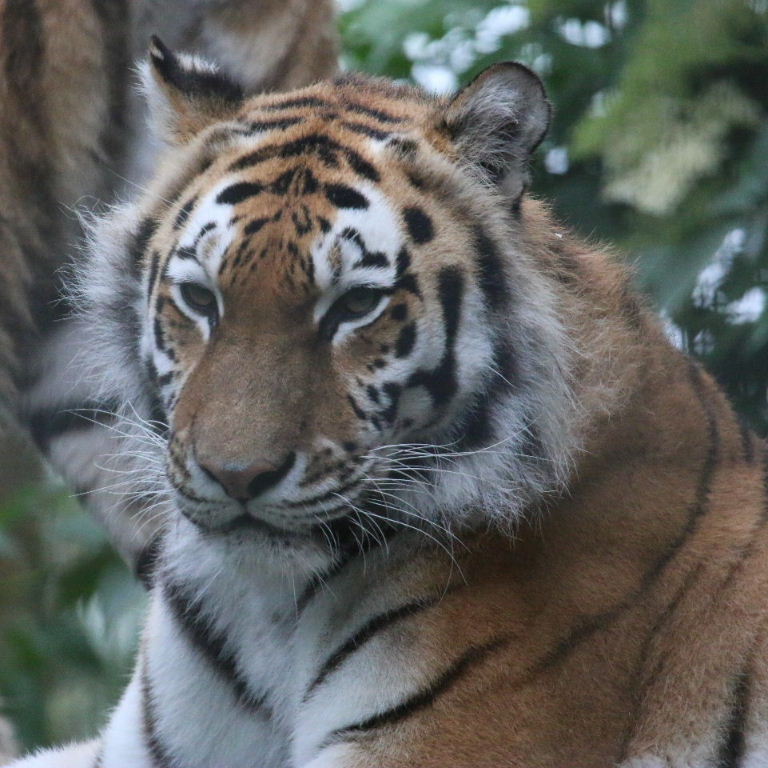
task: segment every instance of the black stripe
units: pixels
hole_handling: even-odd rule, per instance
[[[345,158],[352,170],[359,175],[371,181],[377,182],[381,179],[378,170],[355,149],[343,145],[323,133],[312,133],[288,142],[266,146],[248,153],[232,163],[229,168],[232,172],[246,169],[275,158],[287,159],[304,155],[315,155],[329,168],[339,168],[339,156]]]
[[[347,516],[330,522],[330,533],[335,539],[339,545],[337,558],[329,568],[313,577],[308,583],[296,601],[296,614],[302,613],[314,598],[330,580],[341,574],[359,555],[370,552],[383,546],[397,535],[398,530],[396,525],[390,525],[379,521],[376,525],[376,536],[363,534],[363,540],[360,541],[358,527],[357,538],[348,530],[344,530],[344,522],[354,518]]]
[[[358,209],[366,209],[370,206],[366,197],[353,188],[342,184],[325,184],[325,194],[329,201],[339,208]]]
[[[373,251],[369,251],[359,232],[355,228],[346,227],[340,237],[354,243],[361,252],[360,258],[353,264],[353,268],[363,267],[382,268],[390,267],[389,260],[384,252]]]
[[[760,541],[759,533],[768,522],[768,451],[766,451],[763,463],[762,480],[763,500],[762,507],[756,520],[751,529],[747,544],[741,548],[738,559],[731,566],[727,576],[720,588],[720,594],[730,587],[734,579],[741,574],[748,565]]]
[[[718,754],[717,768],[740,768],[746,750],[745,731],[749,709],[750,693],[750,677],[747,669],[738,675],[734,681],[731,708],[724,730],[725,737],[721,744]]]
[[[226,638],[214,631],[209,620],[204,614],[200,603],[189,599],[180,585],[166,581],[163,585],[163,594],[176,622],[183,630],[187,638],[216,671],[230,686],[239,705],[250,711],[265,711],[265,695],[259,695],[250,690],[248,681],[243,678],[237,667],[234,655],[226,648]]]
[[[157,391],[157,382],[158,378],[156,370],[153,364],[154,376],[154,380],[152,380],[152,375],[148,371],[148,377],[151,382],[148,393],[150,412],[149,426],[154,433],[162,437],[167,437],[169,430],[167,414],[159,395]],[[171,350],[166,350],[167,355]]]
[[[498,638],[480,646],[472,646],[455,662],[426,688],[414,694],[396,706],[368,718],[360,722],[335,730],[322,743],[319,751],[332,744],[359,733],[381,727],[395,724],[414,715],[421,710],[433,706],[437,699],[446,692],[464,676],[483,662],[490,655],[509,643],[507,638]]]
[[[410,253],[404,245],[398,253],[396,261],[396,277],[398,281],[402,279],[410,267],[411,265],[411,260]]]
[[[161,320],[161,308],[164,303],[164,298],[162,295],[158,297],[156,308],[156,313],[153,324],[155,346],[161,351],[165,351],[166,347],[164,330]],[[158,378],[155,370],[155,382],[158,386]]]
[[[346,101],[344,104],[346,110],[374,118],[380,122],[389,123],[398,123],[402,122],[402,118],[392,115],[381,110],[377,109],[355,102]]]
[[[149,273],[148,277],[147,294],[147,301],[149,302],[151,298],[159,272],[159,266],[161,257],[159,251],[153,251],[151,256]]]
[[[287,99],[281,102],[264,106],[263,109],[270,111],[278,111],[282,109],[308,107],[331,108],[334,106],[327,101],[314,97],[294,97],[296,98]]]
[[[436,405],[443,405],[456,393],[457,385],[455,351],[456,338],[461,314],[464,285],[463,273],[457,267],[443,267],[438,275],[438,294],[441,305],[445,330],[445,350],[440,364],[433,370],[419,370],[413,373],[407,382],[409,387],[423,386],[427,389]]]
[[[303,508],[319,504],[335,498],[338,494],[342,494],[351,489],[360,482],[360,476],[350,482],[307,499],[303,499],[299,501],[284,502],[281,506],[291,508]],[[348,395],[348,397],[360,413],[359,419],[367,419],[365,412],[361,411],[352,397]]]
[[[154,768],[171,768],[176,764],[170,753],[162,742],[157,731],[157,718],[154,705],[152,688],[145,660],[143,666],[141,677],[142,711],[142,726],[145,744]]]
[[[475,401],[465,417],[458,443],[458,450],[463,451],[474,450],[491,445],[497,438],[495,428],[494,417],[497,413],[497,407],[500,399],[518,384],[517,359],[510,341],[504,340],[495,342],[492,362],[486,377],[487,385],[476,397]],[[532,439],[535,435],[535,426],[531,423],[525,438],[528,443],[528,448],[521,447],[520,453],[530,457],[540,457],[542,453],[540,443]]]
[[[418,153],[419,147],[418,142],[412,139],[407,139],[400,136],[395,136],[388,142],[387,146],[397,153],[403,160],[414,161]],[[424,179],[419,179],[414,182],[415,186],[421,187],[425,185]],[[413,173],[412,170],[407,173]]]
[[[361,134],[377,140],[384,140],[388,138],[392,135],[391,132],[374,128],[363,123],[352,121],[343,120],[340,124],[345,128],[355,133]]]
[[[403,215],[409,235],[414,242],[418,244],[424,244],[432,240],[434,236],[434,227],[431,219],[427,213],[422,209],[416,206],[408,207],[403,210]]]
[[[134,233],[132,234],[129,246],[129,261],[132,276],[139,278],[141,266],[146,256],[146,252],[149,242],[156,232],[159,225],[157,221],[151,217],[147,217],[142,220]]]
[[[322,666],[316,677],[308,687],[304,697],[305,702],[315,689],[323,683],[326,678],[345,662],[347,658],[377,634],[388,628],[397,622],[420,613],[437,604],[441,597],[431,597],[416,600],[374,617],[367,622],[331,654]]]
[[[479,270],[479,284],[490,310],[504,309],[508,302],[509,297],[502,260],[497,248],[491,239],[478,227],[473,235]]]
[[[380,181],[380,175],[377,169],[369,162],[356,152],[348,148],[345,153],[350,167],[357,173],[370,181],[375,183]]]
[[[304,118],[299,116],[293,116],[291,117],[277,118],[269,120],[249,121],[248,125],[249,131],[256,132],[270,130],[285,129],[304,122]]]
[[[690,538],[697,528],[701,519],[709,510],[709,498],[712,480],[720,455],[720,432],[713,406],[706,396],[703,380],[699,365],[691,358],[688,362],[689,380],[704,413],[708,440],[707,450],[698,481],[693,502],[689,507],[685,526],[672,544],[658,559],[655,565],[644,577],[644,585],[651,585],[667,565]]]
[[[173,254],[177,258],[185,260],[190,260],[199,263],[197,256],[196,250],[194,246],[182,246],[176,248]]]
[[[251,182],[240,182],[229,186],[218,195],[216,202],[219,204],[226,204],[233,205],[238,204],[247,199],[261,193],[264,189],[260,184]]]
[[[135,574],[145,588],[149,589],[153,586],[155,568],[159,559],[161,552],[162,536],[158,534],[139,552],[134,565]]]
[[[664,666],[664,657],[655,665],[653,673],[648,673],[646,667],[653,643],[669,619],[673,616],[682,600],[688,593],[699,577],[703,569],[703,564],[699,563],[695,568],[691,569],[671,600],[657,618],[653,625],[644,638],[633,673],[630,691],[633,700],[632,709],[622,741],[620,751],[615,761],[616,765],[623,764],[629,757],[629,750],[635,726],[640,720],[640,708],[645,698],[648,687],[657,680]]]
[[[752,464],[754,460],[754,444],[753,435],[748,425],[744,419],[740,418],[739,421],[739,427],[744,459],[748,464]]]
[[[407,357],[412,351],[416,341],[417,331],[415,322],[410,322],[401,329],[395,344],[395,357],[400,358]]]
[[[193,196],[184,204],[180,208],[174,221],[173,228],[174,230],[178,230],[186,223],[193,208],[197,201],[197,197]]]
[[[29,418],[28,424],[34,441],[42,451],[47,451],[51,441],[65,433],[80,432],[100,424],[108,424],[114,420],[114,412],[118,406],[117,401],[102,402],[94,401],[92,402],[82,402],[69,407],[63,406],[39,409],[34,411]]]
[[[331,579],[340,573],[355,559],[356,553],[348,552],[338,558],[334,564],[328,569],[314,576],[306,586],[296,601],[296,610],[297,614],[302,613],[307,606],[321,589]]]
[[[253,220],[252,220],[244,227],[243,232],[244,235],[249,236],[255,234],[271,219],[267,218],[258,218]]]

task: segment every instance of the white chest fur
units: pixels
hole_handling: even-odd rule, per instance
[[[402,568],[403,560],[413,561],[413,548],[408,536],[391,541],[388,549],[357,556],[319,586],[306,577],[297,581],[287,575],[268,574],[249,558],[232,555],[193,534],[183,525],[169,537],[163,567],[158,574],[141,652],[134,677],[104,736],[102,768],[165,768],[178,765],[187,768],[300,768],[323,760],[339,748],[335,738],[348,727],[397,705],[407,694],[418,690],[429,677],[428,665],[419,663],[408,650],[408,634],[377,631],[388,621],[413,605],[420,606],[418,568]]]

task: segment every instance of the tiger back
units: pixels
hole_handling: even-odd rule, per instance
[[[740,424],[713,379],[671,345],[611,254],[580,242],[527,193],[526,163],[545,133],[551,112],[538,77],[518,64],[492,66],[452,100],[433,98],[405,85],[351,75],[286,94],[244,99],[214,68],[177,56],[156,40],[146,73],[156,118],[173,144],[150,192],[99,224],[75,295],[86,319],[98,364],[147,425],[135,442],[172,509],[154,572],[151,607],[133,678],[101,738],[77,752],[41,755],[20,766],[343,768],[542,766],[551,768],[762,767],[768,758],[766,448]]]

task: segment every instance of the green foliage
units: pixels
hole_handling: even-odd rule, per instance
[[[103,531],[61,486],[48,482],[22,490],[0,505],[0,688],[5,712],[16,727],[20,741],[29,748],[93,735],[125,684],[134,651],[145,595],[107,544]]]
[[[636,267],[637,280],[666,314],[672,335],[682,346],[700,356],[724,384],[748,421],[764,434],[768,429],[768,312],[765,307],[768,255],[768,0],[451,0],[346,0],[341,22],[346,66],[398,78],[410,78],[443,91],[464,82],[494,61],[517,58],[543,75],[557,110],[552,130],[536,161],[534,192],[552,201],[558,216],[581,234],[616,243]],[[94,733],[125,682],[143,603],[143,593],[110,551],[98,526],[61,490],[46,483],[0,504],[0,692],[27,748]]]

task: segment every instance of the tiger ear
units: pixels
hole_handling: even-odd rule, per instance
[[[150,118],[157,135],[172,143],[184,143],[203,128],[215,122],[227,119],[236,113],[245,97],[240,85],[218,71],[215,65],[196,56],[173,53],[158,37],[152,36],[148,52],[148,60],[141,68],[143,87],[149,106]]]
[[[493,65],[485,70],[454,97],[443,113],[443,122],[462,159],[484,177],[493,181],[514,201],[518,201],[528,184],[527,164],[532,153],[542,141],[549,126],[552,110],[543,85],[538,76],[522,64],[510,62]]]

